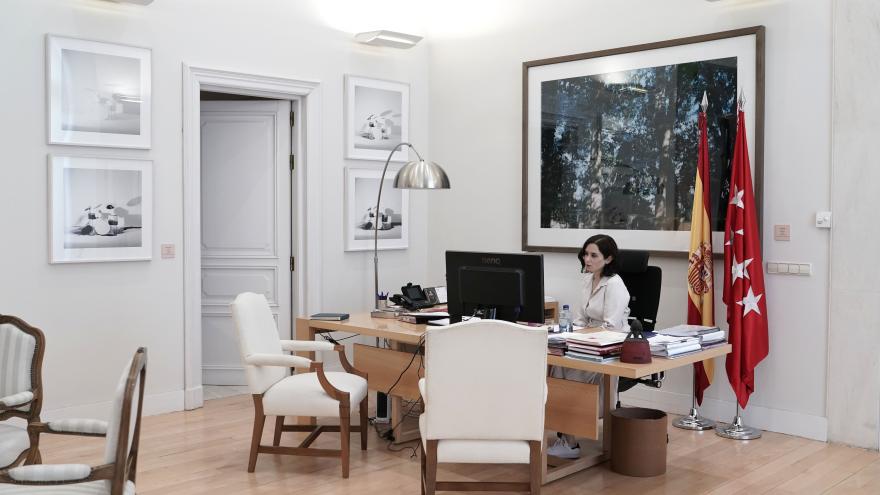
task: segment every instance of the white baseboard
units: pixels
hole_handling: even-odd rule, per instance
[[[787,434],[827,442],[827,418],[789,411],[751,405],[741,413],[746,425],[763,430]],[[637,387],[620,395],[623,405],[663,409],[668,413],[684,415],[688,413],[692,404],[692,396],[668,391]],[[700,408],[700,414],[710,419],[721,422],[730,422],[735,415],[736,405],[732,402],[706,398]]]
[[[45,421],[74,418],[90,418],[106,420],[112,408],[112,401],[80,405],[48,410],[44,409],[41,413],[41,419]],[[144,416],[149,416],[184,410],[184,394],[182,390],[162,393],[145,395],[143,411]]]
[[[201,408],[204,403],[203,387],[201,385],[184,391],[184,408],[187,410],[191,410]]]
[[[219,365],[202,365],[202,384],[219,385],[234,385],[241,386],[247,384],[244,368],[241,366]]]

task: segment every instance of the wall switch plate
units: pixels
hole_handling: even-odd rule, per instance
[[[832,225],[832,215],[830,211],[825,211],[821,212],[816,212],[816,221],[815,223],[817,228],[826,228],[830,229]]]
[[[811,263],[794,263],[788,262],[768,261],[766,265],[766,273],[771,274],[798,275],[809,276],[812,272],[812,267]]]
[[[774,240],[779,241],[791,241],[791,226],[788,224],[775,224],[774,227]]]
[[[171,259],[175,258],[175,244],[161,244],[161,259]]]

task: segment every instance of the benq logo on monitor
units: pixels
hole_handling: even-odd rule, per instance
[[[500,258],[498,257],[482,257],[480,261],[484,264],[495,265],[499,265],[499,267],[502,263]]]

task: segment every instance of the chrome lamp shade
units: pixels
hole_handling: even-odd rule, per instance
[[[449,189],[450,185],[448,177],[444,170],[437,163],[426,161],[421,159],[417,161],[411,161],[405,164],[397,174],[394,183],[394,187],[402,189]]]

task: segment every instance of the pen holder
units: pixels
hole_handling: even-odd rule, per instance
[[[378,300],[377,309],[385,309],[388,307],[387,300],[388,299],[381,298],[379,299]]]

